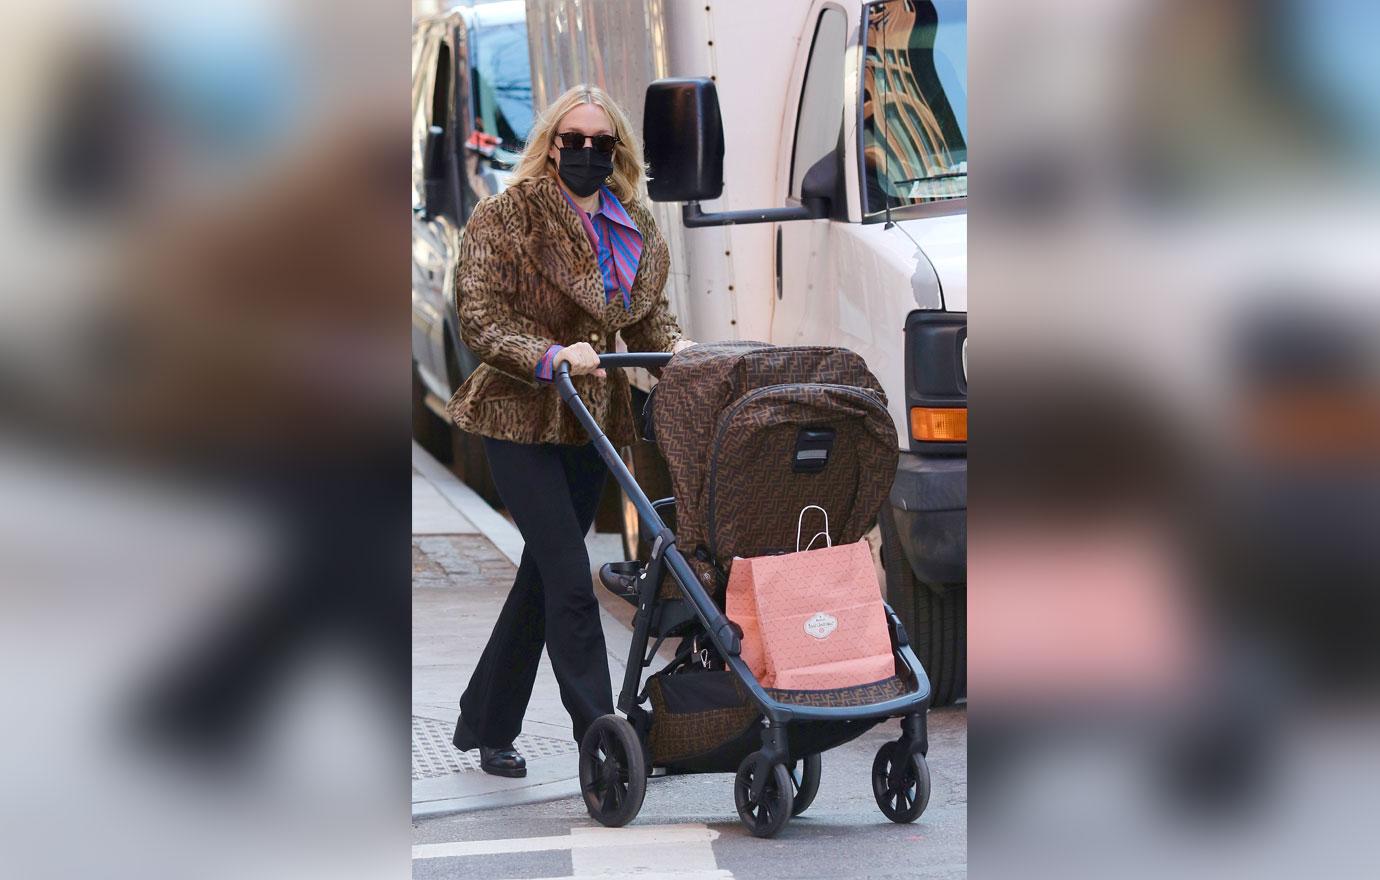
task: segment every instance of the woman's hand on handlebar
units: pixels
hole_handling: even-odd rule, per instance
[[[559,367],[560,362],[568,362],[571,375],[583,375],[592,374],[600,378],[606,378],[606,370],[599,368],[599,356],[590,344],[585,342],[579,342],[561,349],[556,355],[552,366]]]
[[[673,354],[677,354],[687,348],[697,345],[698,343],[688,339],[683,338],[675,342],[672,351]]]

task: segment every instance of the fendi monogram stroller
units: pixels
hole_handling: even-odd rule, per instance
[[[886,607],[896,672],[890,678],[855,687],[812,691],[763,688],[740,657],[742,631],[724,616],[722,603],[732,559],[794,550],[798,510],[819,504],[831,511],[835,543],[856,542],[871,527],[894,477],[899,446],[880,386],[857,354],[838,348],[770,346],[747,342],[697,345],[673,357],[665,354],[606,354],[599,359],[602,368],[665,368],[647,406],[646,431],[668,461],[674,497],[652,502],[645,494],[581,400],[563,363],[556,377],[559,394],[581,422],[636,510],[651,545],[647,560],[604,564],[599,574],[604,587],[636,606],[632,645],[617,706],[624,716],[606,715],[591,725],[580,746],[580,782],[590,815],[606,826],[622,826],[634,818],[642,805],[649,773],[736,773],[735,798],[741,820],[756,836],[771,837],[810,804],[820,786],[820,753],[848,742],[887,718],[902,718],[902,736],[880,747],[871,772],[874,795],[883,813],[894,822],[913,822],[925,809],[930,793],[925,716],[931,687],[896,614]],[[642,673],[667,638],[679,638],[675,659],[643,682]]]

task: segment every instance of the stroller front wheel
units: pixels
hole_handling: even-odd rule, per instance
[[[808,808],[815,798],[820,784],[822,762],[819,753],[805,757],[798,762],[793,762],[789,771],[794,789],[792,816],[799,816]]]
[[[872,785],[876,802],[888,819],[901,824],[913,822],[924,812],[929,800],[931,788],[930,774],[925,757],[918,750],[912,749],[902,754],[899,742],[887,742],[877,752],[872,770]]]
[[[754,752],[746,757],[740,764],[735,781],[735,800],[740,819],[754,836],[765,838],[773,837],[783,828],[792,815],[794,797],[791,777],[785,765],[778,763],[771,765],[760,795],[754,795],[755,774],[760,752]]]
[[[579,757],[579,779],[587,809],[592,818],[607,827],[621,827],[636,817],[644,800],[646,788],[646,763],[641,743],[631,724],[617,715],[605,715],[595,720],[582,738]]]

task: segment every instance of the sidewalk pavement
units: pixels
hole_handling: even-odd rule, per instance
[[[548,660],[544,655],[521,735],[515,743],[528,759],[528,777],[510,780],[480,772],[477,751],[461,753],[450,744],[460,697],[512,583],[524,542],[515,527],[447,469],[413,443],[412,726],[412,818],[556,799],[578,794],[576,747]],[[617,695],[630,641],[631,609],[596,586],[606,638],[612,689]],[[617,536],[590,535],[592,567],[621,556],[621,540]]]

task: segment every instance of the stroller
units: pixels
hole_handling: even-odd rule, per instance
[[[883,813],[895,823],[913,822],[925,809],[930,792],[925,721],[931,688],[897,615],[885,606],[896,673],[883,681],[832,690],[781,690],[762,686],[740,656],[742,630],[724,616],[722,605],[732,559],[791,551],[801,507],[820,504],[834,513],[835,543],[857,542],[872,525],[892,482],[898,455],[895,432],[880,386],[859,356],[845,349],[736,342],[699,345],[677,354],[604,354],[602,368],[664,368],[644,411],[644,437],[656,444],[668,463],[674,497],[650,501],[585,406],[563,363],[555,378],[559,394],[579,419],[638,514],[651,548],[646,561],[605,563],[598,574],[604,587],[636,607],[633,638],[617,706],[624,716],[606,714],[591,725],[579,746],[579,778],[589,814],[605,826],[620,827],[638,815],[651,774],[736,773],[734,789],[738,815],[753,835],[769,838],[810,805],[820,783],[820,753],[846,743],[887,718],[901,717],[901,737],[879,748],[870,774],[874,796]],[[680,639],[674,660],[643,682],[642,676],[667,638]]]

